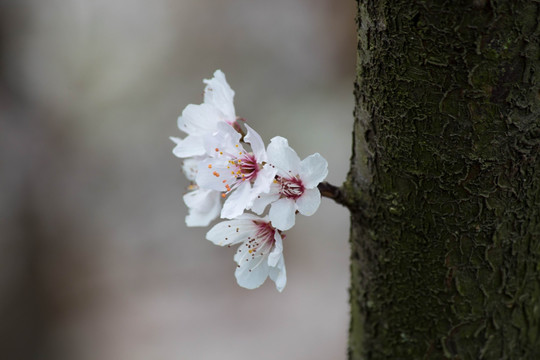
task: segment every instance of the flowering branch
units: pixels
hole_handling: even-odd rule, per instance
[[[342,187],[337,187],[325,181],[318,184],[318,188],[321,194],[321,196],[326,197],[333,200],[337,203],[346,207],[350,207],[350,201],[346,196],[344,191]]]
[[[207,240],[221,246],[239,245],[233,260],[237,263],[235,274],[239,286],[250,289],[258,288],[268,277],[274,281],[278,291],[282,291],[286,284],[286,272],[283,254],[284,231],[291,229],[295,224],[296,215],[311,216],[319,209],[322,195],[352,209],[356,202],[341,189],[323,181],[328,173],[328,162],[318,153],[312,154],[302,160],[289,145],[286,137],[274,136],[267,147],[257,132],[236,115],[233,101],[235,93],[228,84],[222,71],[216,70],[213,78],[205,80],[204,103],[197,105],[189,104],[178,119],[178,129],[186,134],[185,138],[170,137],[175,144],[173,154],[183,160],[182,170],[191,184],[183,198],[190,212],[186,218],[186,226],[207,226],[218,217],[225,220],[213,226],[206,235]]]

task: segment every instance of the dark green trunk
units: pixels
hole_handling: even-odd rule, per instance
[[[540,3],[533,1],[410,1],[360,0],[358,10],[358,58],[356,92],[357,101],[352,166],[346,190],[362,207],[353,208],[351,235],[351,318],[349,359],[540,359],[540,49]]]

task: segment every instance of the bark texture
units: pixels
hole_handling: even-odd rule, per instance
[[[358,54],[354,142],[351,169],[344,191],[348,195],[352,212],[351,243],[351,314],[349,359],[540,359],[540,4],[536,1],[512,1],[480,0],[460,1],[358,0]]]

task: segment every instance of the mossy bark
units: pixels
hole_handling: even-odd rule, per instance
[[[535,1],[470,0],[464,1],[358,0],[358,54],[354,139],[351,171],[344,190],[351,200],[351,313],[349,359],[540,359],[540,4]]]

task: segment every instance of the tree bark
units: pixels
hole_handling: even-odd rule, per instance
[[[349,359],[540,359],[540,55],[540,4],[535,1],[468,0],[464,1],[358,0],[358,60],[355,90],[356,101],[353,150],[350,173],[344,188],[351,210],[351,311]]]

